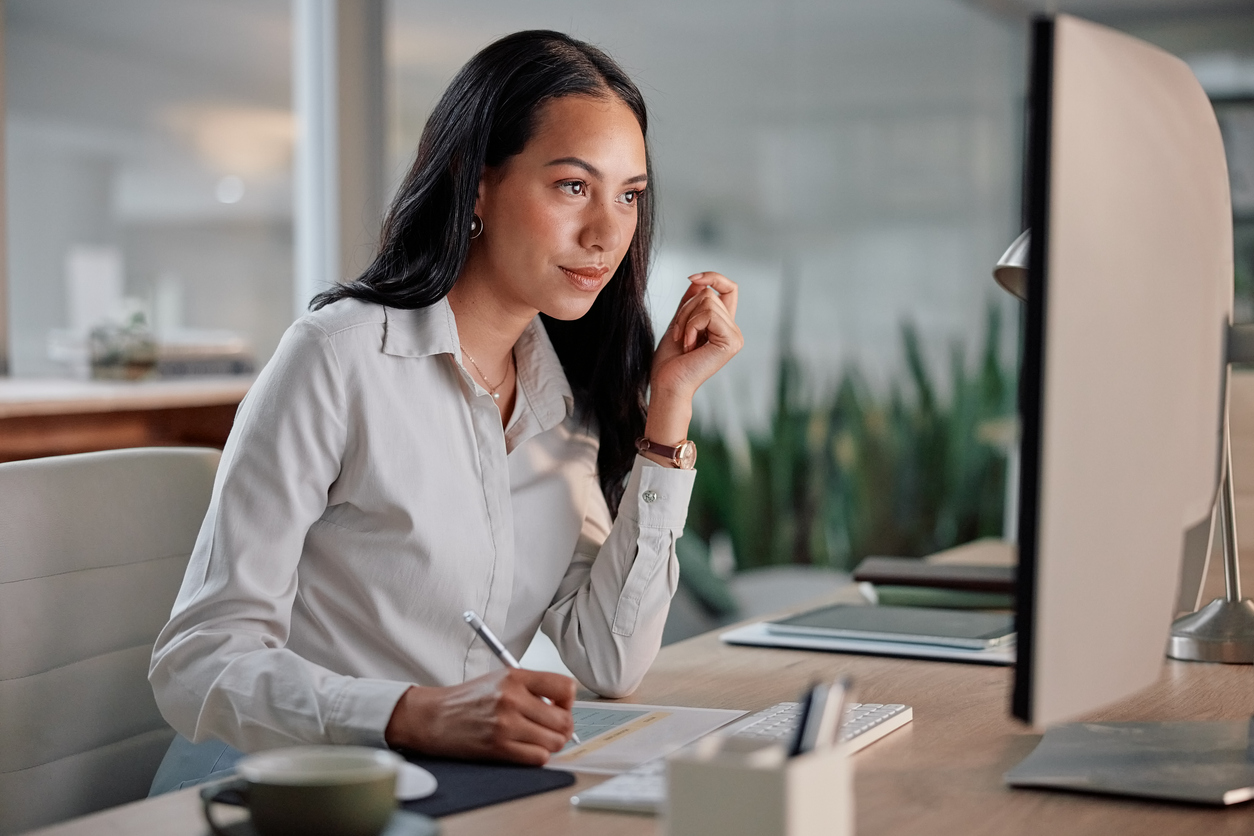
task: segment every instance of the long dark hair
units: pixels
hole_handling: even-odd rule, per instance
[[[647,137],[647,116],[642,94],[620,67],[601,50],[557,32],[538,30],[511,34],[484,48],[465,65],[450,84],[425,125],[415,159],[384,221],[378,255],[360,277],[317,295],[310,305],[314,310],[344,298],[356,298],[396,308],[422,308],[448,295],[461,271],[470,248],[470,224],[484,167],[497,167],[522,150],[533,133],[540,108],[549,101],[570,95],[615,96],[632,110]],[[599,430],[598,470],[601,487],[612,513],[616,513],[635,454],[634,440],[644,433],[646,392],[652,363],[653,336],[644,301],[654,222],[652,188],[639,195],[637,228],[624,259],[587,314],[574,322],[541,317],[574,393],[578,412]]]

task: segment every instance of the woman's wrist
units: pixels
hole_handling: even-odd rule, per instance
[[[410,749],[420,751],[424,750],[424,742],[421,737],[421,733],[430,727],[428,713],[431,703],[430,697],[435,689],[416,686],[410,686],[402,695],[395,706],[384,733],[385,742],[390,749]]]
[[[692,415],[691,397],[676,396],[666,392],[653,391],[651,395],[645,429],[645,437],[654,442],[668,446],[676,446],[687,438]],[[663,456],[651,453],[642,453],[645,457],[659,464],[674,467],[673,462]]]

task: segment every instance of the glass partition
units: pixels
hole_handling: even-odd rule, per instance
[[[11,373],[17,376],[83,376],[92,372],[93,346],[96,376],[241,372],[265,362],[291,319],[292,271],[291,200],[290,11],[287,0],[9,0],[4,4],[6,109],[8,253]]]

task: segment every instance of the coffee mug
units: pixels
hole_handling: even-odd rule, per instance
[[[401,757],[389,751],[357,746],[301,746],[267,751],[243,757],[235,767],[239,777],[227,784],[204,788],[201,794],[205,817],[214,835],[232,836],[212,818],[212,805],[236,793],[250,812],[253,829],[261,836],[377,836],[385,829],[396,808],[395,792]]]

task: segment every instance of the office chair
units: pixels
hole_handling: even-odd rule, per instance
[[[210,497],[220,451],[196,448],[138,448],[53,457],[0,464],[0,835],[19,832],[143,797],[174,733],[160,716],[146,677],[152,645],[168,618]]]

